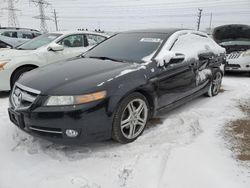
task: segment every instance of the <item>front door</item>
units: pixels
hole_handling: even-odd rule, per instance
[[[195,87],[195,72],[193,68],[194,64],[192,61],[184,61],[178,63],[167,66],[165,69],[160,70],[160,74],[159,74],[157,86],[158,102],[158,107],[160,108],[168,105],[188,95],[188,93],[194,89]]]
[[[53,51],[49,51],[47,57],[47,61],[48,63],[52,63],[60,61],[69,59],[80,55],[89,49],[88,45],[84,39],[86,37],[82,34],[74,34],[76,35],[71,35],[64,38],[60,41],[58,42],[59,44],[64,46],[64,50],[55,52]]]

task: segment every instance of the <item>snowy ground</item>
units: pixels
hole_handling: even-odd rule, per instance
[[[225,140],[223,138],[223,129],[229,121],[243,116],[243,113],[237,108],[238,100],[241,99],[249,98],[250,88],[250,77],[231,76],[225,78],[223,84],[224,92],[213,98],[201,97],[167,114],[163,119],[163,123],[150,126],[138,140],[133,143],[126,145],[122,145],[111,142],[107,142],[88,145],[81,147],[69,147],[54,145],[46,141],[35,139],[24,133],[11,124],[8,118],[7,112],[8,102],[7,95],[0,94],[0,188],[15,188],[19,187],[34,188],[53,188],[57,187],[64,188],[117,188],[121,187],[130,188],[244,188],[250,188],[250,169],[240,166],[232,156],[231,151],[226,148]]]

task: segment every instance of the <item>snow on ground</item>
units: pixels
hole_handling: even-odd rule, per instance
[[[53,188],[57,187],[66,188],[117,188],[121,187],[130,188],[222,188],[245,188],[250,187],[250,170],[244,167],[239,165],[233,157],[231,151],[226,148],[222,131],[227,122],[243,116],[243,114],[237,107],[238,99],[249,98],[250,88],[250,82],[248,77],[231,76],[225,78],[223,84],[224,92],[213,98],[201,97],[167,114],[163,119],[163,123],[149,126],[141,137],[133,143],[125,145],[121,145],[111,141],[79,147],[59,146],[43,140],[33,138],[20,130],[10,123],[7,113],[8,102],[7,95],[0,95],[0,188],[14,188],[19,187],[34,188]]]

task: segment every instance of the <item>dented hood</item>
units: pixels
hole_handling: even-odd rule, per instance
[[[215,28],[212,34],[214,40],[219,44],[223,42],[234,41],[250,41],[250,26],[248,25],[233,24],[229,25],[225,25],[221,26]]]

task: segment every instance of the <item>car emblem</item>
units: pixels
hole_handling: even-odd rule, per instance
[[[16,89],[13,93],[13,98],[12,96],[14,106],[15,108],[16,109],[21,106],[22,98],[22,93],[20,89]]]
[[[17,101],[16,105],[19,107],[21,105],[22,97],[22,93],[20,92],[17,97]]]

